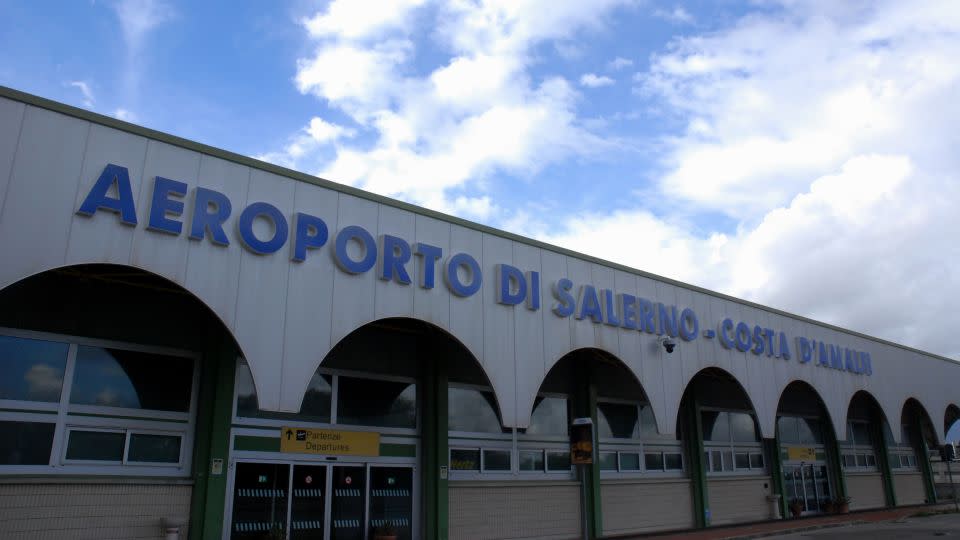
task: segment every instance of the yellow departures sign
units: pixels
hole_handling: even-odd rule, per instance
[[[792,461],[814,461],[816,458],[815,448],[809,447],[803,447],[791,446],[787,448],[788,455],[788,459]]]
[[[334,430],[301,428],[284,426],[281,430],[281,452],[288,453],[300,453],[330,455],[363,456],[379,456],[380,448],[380,434],[373,432],[354,432]]]

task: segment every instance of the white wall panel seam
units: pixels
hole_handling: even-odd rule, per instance
[[[231,322],[232,329],[230,328],[231,334],[235,333],[238,317],[240,290],[242,280],[240,275],[238,274],[236,290],[234,296],[234,313]],[[253,168],[248,168],[248,176],[245,189],[245,194],[244,199],[249,202],[250,185],[252,181]],[[240,352],[241,356],[246,356],[240,345],[240,341],[236,336],[232,336],[237,344],[241,348]],[[237,266],[242,266],[243,257],[241,256]]]
[[[82,177],[87,157],[89,142],[93,124],[87,121],[87,128],[84,140],[79,169],[77,176],[73,200],[76,201],[83,181]],[[61,261],[67,261],[75,222],[71,219],[67,233],[67,239],[63,250],[63,254]],[[73,212],[77,211],[74,207]]]
[[[0,222],[2,222],[3,214],[6,207],[8,196],[17,159],[20,153],[20,147],[22,139],[23,128],[26,117],[26,111],[29,106],[23,105],[21,108],[20,119],[17,136],[16,143],[14,146],[14,151],[9,168],[7,172],[7,180],[4,191],[2,202],[2,206],[0,206]]]

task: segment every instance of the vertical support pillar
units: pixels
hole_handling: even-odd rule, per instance
[[[210,353],[203,356],[210,369],[202,370],[201,383],[201,402],[198,412],[195,459],[193,464],[197,483],[191,505],[190,537],[211,540],[221,539],[227,493],[226,489],[229,471],[230,435],[233,406],[233,396],[237,354],[231,340],[224,335],[210,346]],[[211,466],[214,459],[224,460],[220,474],[212,475]]]
[[[887,507],[895,507],[897,503],[893,479],[892,469],[890,465],[889,448],[884,428],[886,421],[883,417],[881,412],[875,411],[871,424],[873,427],[871,435],[874,441],[877,441],[874,447],[877,451],[877,455],[878,464],[881,470],[884,482],[885,498]]]
[[[436,353],[433,358],[424,358],[424,386],[423,411],[421,415],[423,419],[422,443],[423,453],[424,517],[424,538],[440,540],[446,540],[449,535],[448,514],[449,510],[448,489],[449,461],[448,442],[448,379],[446,358]],[[442,475],[441,470],[447,472]],[[427,349],[433,351],[438,349]]]
[[[696,396],[692,396],[684,401],[681,413],[684,419],[684,438],[689,464],[692,483],[695,520],[695,527],[700,528],[710,527],[710,514],[707,478],[707,464],[705,460],[703,439],[702,424],[699,402]]]
[[[776,434],[774,438],[766,440],[767,446],[767,452],[770,457],[770,463],[771,477],[775,494],[779,495],[780,519],[786,519],[789,515],[788,502],[785,491],[782,454],[778,436]]]
[[[577,362],[575,370],[576,374],[575,381],[576,387],[574,395],[573,411],[576,417],[590,417],[593,422],[594,442],[593,440],[595,458],[591,466],[579,469],[585,472],[581,481],[585,483],[586,500],[584,501],[589,535],[591,540],[603,536],[599,460],[597,456],[598,443],[596,434],[597,416],[596,408],[597,392],[590,366],[587,362]]]
[[[919,454],[917,457],[918,463],[923,475],[926,494],[926,501],[930,504],[935,504],[937,500],[936,490],[931,463],[929,457],[929,451],[924,434],[924,426],[922,417],[918,410],[914,415],[914,421],[913,436],[916,442],[914,447]]]
[[[848,495],[844,472],[841,461],[841,452],[838,438],[832,426],[832,422],[826,421],[827,429],[823,430],[828,439],[825,448],[830,471],[834,478],[836,478],[837,495],[841,497],[847,497]],[[826,414],[823,419],[827,419]]]

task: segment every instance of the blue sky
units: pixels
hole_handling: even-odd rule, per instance
[[[170,0],[0,1],[0,84],[85,108],[580,251],[947,356],[960,358],[953,304],[960,295],[960,245],[950,237],[960,226],[954,203],[960,199],[960,100],[960,3],[937,1],[727,1],[595,0],[587,3],[546,0],[191,2]]]

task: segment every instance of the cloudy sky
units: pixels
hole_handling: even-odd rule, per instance
[[[950,236],[960,230],[960,1],[798,1],[522,0],[364,0],[196,3],[154,0],[0,2],[0,84],[6,85],[600,257],[959,359],[955,304],[960,295],[960,244]]]

